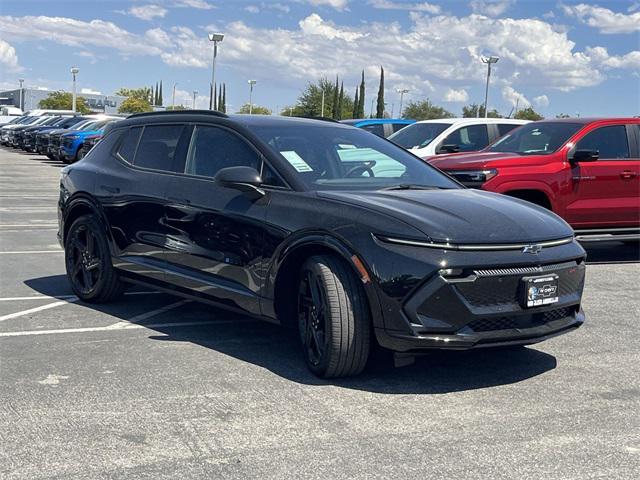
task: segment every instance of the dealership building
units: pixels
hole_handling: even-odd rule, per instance
[[[22,106],[20,106],[20,88],[13,90],[9,90],[0,92],[0,105],[14,106],[26,111],[39,108],[38,106],[40,101],[46,99],[53,90],[22,88]],[[113,114],[117,112],[119,106],[126,98],[114,95],[104,95],[94,91],[87,91],[85,90],[78,93],[78,97],[83,97],[86,101],[90,109],[94,112]]]

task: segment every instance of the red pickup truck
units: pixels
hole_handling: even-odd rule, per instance
[[[428,162],[452,176],[467,186],[510,195],[544,206],[564,218],[574,229],[580,240],[635,240],[640,238],[640,118],[623,118],[601,119],[578,118],[546,120],[531,123],[513,130],[485,149],[477,153],[442,155],[425,158]]]

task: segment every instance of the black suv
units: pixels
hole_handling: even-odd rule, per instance
[[[551,212],[518,199],[466,188],[396,145],[360,129],[329,121],[286,117],[227,115],[206,111],[138,114],[114,125],[82,161],[63,169],[59,205],[60,239],[65,249],[67,274],[75,293],[87,303],[113,300],[131,283],[142,284],[299,328],[306,360],[313,373],[326,377],[353,375],[363,370],[373,342],[398,352],[416,353],[432,348],[456,349],[529,344],[575,329],[585,321],[580,305],[584,279],[584,253],[567,224]]]

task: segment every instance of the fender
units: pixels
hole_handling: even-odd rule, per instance
[[[94,214],[98,216],[103,227],[103,232],[106,236],[112,256],[114,255],[114,242],[106,216],[102,208],[99,203],[95,201],[91,195],[85,192],[76,192],[71,196],[61,208],[63,221],[61,225],[61,230],[60,234],[63,245],[64,245],[64,235],[63,233],[67,226],[69,214],[78,206],[82,206],[90,209]]]
[[[491,190],[486,190],[502,194],[509,191],[518,190],[538,190],[545,193],[551,204],[552,209],[555,213],[559,213],[560,207],[561,207],[558,202],[558,198],[559,190],[555,192],[549,184],[539,181],[533,180],[522,180],[520,181],[508,181],[491,188]]]
[[[371,309],[372,320],[375,327],[383,325],[382,315],[378,293],[375,286],[371,280],[371,270],[362,257],[345,241],[325,231],[306,231],[289,237],[277,248],[265,279],[264,294],[262,298],[262,314],[268,317],[275,318],[275,286],[278,274],[283,264],[303,248],[318,247],[331,250],[342,258],[353,268],[356,275],[360,278]]]

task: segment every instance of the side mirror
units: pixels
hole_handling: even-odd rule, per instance
[[[569,160],[573,163],[582,162],[591,162],[599,160],[599,150],[576,150],[573,154],[572,158]]]
[[[454,144],[443,144],[445,145],[441,145],[437,151],[437,154],[458,153],[460,150],[458,145]]]
[[[215,184],[227,188],[238,190],[248,194],[252,197],[257,198],[264,196],[265,192],[258,187],[262,184],[262,178],[258,171],[254,168],[241,166],[229,167],[219,170],[213,179]]]

